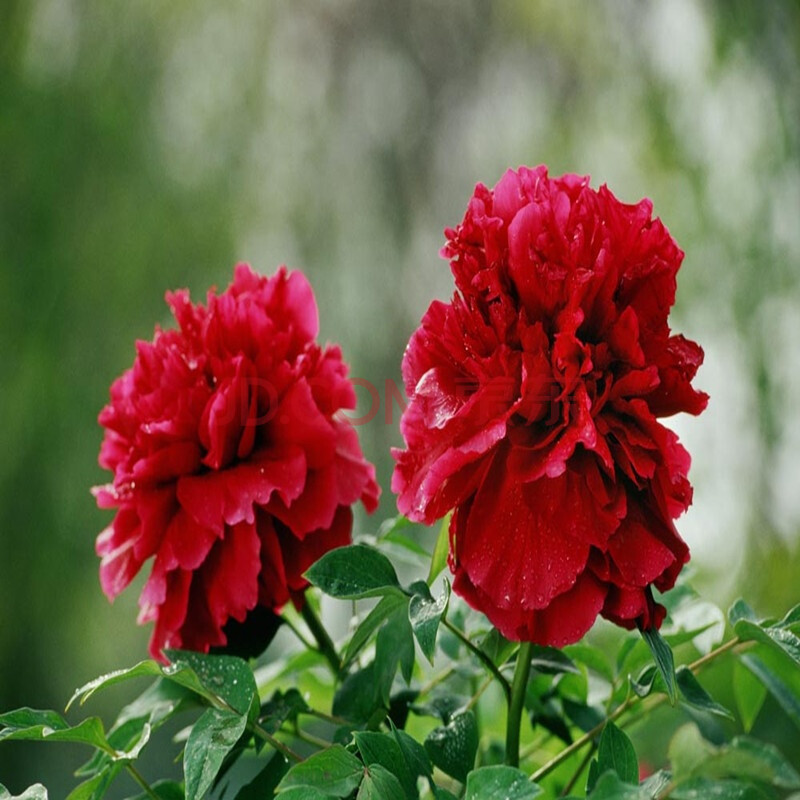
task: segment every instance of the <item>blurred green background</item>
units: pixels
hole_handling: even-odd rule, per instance
[[[607,0],[320,0],[157,3],[151,0],[1,0],[0,5],[0,344],[0,422],[4,444],[0,468],[0,710],[22,705],[61,708],[76,684],[144,657],[149,631],[134,625],[139,581],[111,607],[100,591],[92,542],[109,517],[95,509],[88,487],[107,478],[95,463],[102,434],[95,421],[111,380],[132,362],[134,339],[151,337],[155,322],[168,323],[163,291],[186,285],[200,299],[210,285],[226,286],[238,259],[271,273],[280,262],[305,269],[318,293],[323,337],[341,343],[355,375],[382,387],[387,377],[397,380],[404,345],[430,300],[451,293],[449,270],[437,257],[444,227],[459,222],[476,181],[493,185],[507,167],[546,162],[554,173],[587,173],[629,203],[647,195],[686,253],[673,327],[704,344],[707,359],[696,383],[712,395],[708,411],[699,419],[673,421],[694,458],[695,505],[678,525],[694,549],[698,587],[717,604],[743,593],[765,615],[800,600],[800,4],[795,0]],[[0,781],[17,790],[38,779],[60,798],[82,753],[63,747],[7,744],[0,748]],[[360,429],[364,448],[388,490],[390,445],[399,443],[396,408],[392,425],[379,416]],[[100,712],[119,704],[113,694],[91,707]],[[386,492],[382,512],[393,513],[393,499]]]

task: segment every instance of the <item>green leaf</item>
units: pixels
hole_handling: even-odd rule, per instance
[[[733,676],[733,689],[738,711],[745,733],[750,731],[762,707],[767,695],[767,690],[763,683],[745,666],[738,660],[734,665]]]
[[[615,772],[610,771],[601,775],[596,782],[594,787],[587,797],[593,800],[652,800],[652,795],[643,793],[641,789],[637,786],[623,782]]]
[[[775,626],[784,628],[796,625],[800,622],[800,603],[789,610],[786,614]]]
[[[675,673],[673,652],[656,628],[641,631],[641,635],[651,650],[655,663],[663,679],[670,702],[673,706],[677,698],[677,685]]]
[[[735,601],[728,611],[728,617],[731,627],[735,627],[738,622],[743,619],[756,623],[758,622],[755,612],[744,600],[740,598]]]
[[[407,684],[410,680],[415,660],[415,654],[412,630],[407,608],[403,606],[394,611],[377,635],[374,666],[375,692],[383,704],[388,707],[393,681],[399,665]]]
[[[83,782],[73,789],[67,797],[67,800],[98,800],[104,796],[109,786],[122,767],[118,764],[112,765],[107,760],[105,769],[98,773],[88,780]]]
[[[29,787],[20,795],[16,795],[12,796],[8,790],[0,783],[0,800],[48,800],[48,794],[46,788],[41,784],[35,784]]]
[[[472,711],[463,711],[454,715],[446,726],[434,729],[425,739],[424,746],[433,764],[443,771],[461,782],[465,782],[469,772],[473,769],[479,741],[477,723]]]
[[[512,642],[504,637],[497,629],[492,627],[481,642],[480,649],[498,666],[502,665],[508,660],[518,647],[518,642]]]
[[[383,596],[380,600],[359,625],[351,637],[344,654],[344,666],[348,667],[358,655],[374,633],[389,616],[400,607],[405,605],[407,600],[404,595],[394,593]]]
[[[265,766],[248,784],[241,788],[235,796],[235,800],[262,800],[273,797],[276,788],[281,780],[288,770],[287,760],[279,753],[274,753]]]
[[[651,692],[657,675],[659,674],[657,666],[653,664],[649,664],[644,667],[635,679],[632,675],[630,678],[631,687],[638,697],[642,698],[648,696]]]
[[[796,725],[800,728],[800,700],[783,679],[760,658],[754,654],[749,653],[741,656],[741,662],[759,679],[785,712]]]
[[[385,768],[379,764],[370,764],[366,770],[357,795],[357,800],[406,800],[406,795],[397,777]]]
[[[711,697],[701,685],[688,667],[682,665],[676,673],[678,687],[685,701],[690,705],[704,711],[733,720],[733,714],[723,706],[715,701]]]
[[[237,657],[226,655],[214,655],[178,650],[164,650],[171,663],[162,669],[164,676],[214,702],[219,698],[239,714],[246,715],[252,711],[254,706],[253,701],[257,695],[257,688],[253,674],[247,662]]]
[[[193,726],[184,751],[184,771],[186,790],[186,800],[198,800],[204,796],[213,783],[227,754],[234,746],[245,731],[247,719],[241,714],[210,707],[204,712]]]
[[[332,710],[334,715],[345,718],[356,725],[363,725],[368,723],[378,709],[385,708],[382,697],[379,697],[376,688],[374,664],[372,663],[363,669],[353,673],[346,678],[336,692],[333,699]]]
[[[531,663],[532,667],[541,673],[551,675],[566,673],[580,674],[580,671],[570,657],[557,648],[553,647],[537,645],[533,645]]]
[[[262,726],[271,733],[277,730],[287,721],[296,721],[298,715],[309,710],[307,703],[296,688],[291,688],[285,692],[276,689],[269,701],[261,705]]]
[[[310,787],[303,786],[289,789],[279,795],[279,800],[335,800],[334,796],[322,793],[320,790]]]
[[[443,616],[446,612],[450,595],[450,582],[445,578],[443,592],[436,601],[416,594],[412,597],[409,604],[409,617],[412,629],[423,653],[431,664],[433,664],[437,634],[439,625]]]
[[[174,781],[166,780],[161,780],[151,785],[152,790],[160,800],[184,800],[185,796],[183,785]],[[150,796],[146,792],[136,796],[133,800],[150,800]]]
[[[75,700],[80,698],[80,705],[84,704],[95,692],[102,688],[110,686],[135,678],[145,676],[161,676],[161,666],[151,659],[140,662],[132,667],[125,669],[116,670],[98,677],[75,690],[67,705],[67,711]]]
[[[788,629],[776,627],[763,627],[747,619],[741,619],[736,622],[734,629],[736,633],[742,641],[757,641],[790,658],[796,665],[800,665],[800,638]]]
[[[429,573],[426,581],[430,587],[433,582],[444,569],[447,563],[449,548],[449,526],[451,514],[448,514],[443,518],[431,558]]]
[[[416,789],[416,776],[412,772],[396,739],[392,734],[372,732],[355,732],[354,739],[364,764],[370,766],[377,764],[385,768],[398,779],[408,800],[417,800],[418,796]]]
[[[637,758],[633,745],[627,735],[609,720],[605,726],[600,737],[597,757],[600,774],[612,769],[623,782],[638,784],[639,775]]]
[[[280,800],[285,800],[283,792],[290,789],[307,788],[338,798],[346,797],[359,786],[364,770],[362,763],[342,746],[337,744],[314,754],[304,761],[293,766],[283,778],[278,786]],[[299,799],[302,795],[292,795]]]
[[[675,783],[679,783],[692,778],[723,779],[727,778],[751,780],[785,789],[800,789],[800,776],[783,756],[773,745],[745,736],[736,737],[728,744],[717,748],[702,737],[695,724],[684,725],[677,731],[669,747],[669,755],[673,766]]]
[[[390,719],[389,722],[393,736],[398,745],[403,757],[415,779],[421,776],[430,779],[432,778],[432,765],[429,757],[425,749],[419,742],[404,731],[397,729]]]
[[[767,800],[767,796],[753,785],[734,780],[713,780],[705,778],[696,778],[681,785],[671,791],[669,797],[673,800]]]
[[[357,599],[401,592],[401,590],[395,570],[388,558],[374,548],[361,544],[341,547],[330,551],[323,556],[305,573],[305,577],[313,584],[330,596],[341,599]]]
[[[563,648],[563,652],[575,662],[582,664],[589,670],[594,672],[610,683],[613,681],[614,676],[612,668],[608,661],[606,654],[598,648],[587,644],[580,643],[567,646]]]
[[[113,753],[113,749],[107,741],[102,723],[98,717],[87,718],[73,727],[54,711],[44,711],[23,708],[0,715],[0,726],[4,726],[0,733],[0,740],[28,740],[70,742],[82,743]]]
[[[504,798],[504,800],[531,800],[539,796],[542,792],[541,788],[529,780],[527,775],[516,768],[500,765],[482,767],[473,771],[467,776],[465,800],[488,800],[488,798]]]

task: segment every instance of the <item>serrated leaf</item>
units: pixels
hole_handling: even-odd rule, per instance
[[[113,671],[98,677],[75,690],[66,707],[67,711],[75,700],[80,698],[80,703],[84,704],[94,693],[100,689],[143,676],[161,676],[161,666],[152,660],[146,660],[138,663],[132,667]]]
[[[29,787],[20,795],[16,795],[12,796],[8,790],[0,783],[0,800],[48,800],[48,794],[46,788],[41,784],[35,784]]]
[[[241,714],[215,708],[208,708],[200,717],[192,728],[184,752],[184,771],[186,791],[186,800],[198,800],[203,797],[212,785],[227,754],[234,746],[245,731],[247,719]]]
[[[296,688],[291,688],[285,692],[279,690],[275,691],[269,701],[263,703],[261,707],[262,727],[267,728],[269,732],[273,732],[279,728],[287,721],[295,721],[298,715],[309,710],[307,703]]]
[[[449,550],[449,526],[451,514],[447,514],[442,520],[437,538],[431,558],[429,573],[426,581],[430,587],[446,566]]]
[[[370,766],[377,764],[383,767],[398,778],[403,789],[405,796],[410,800],[417,800],[418,796],[416,789],[416,776],[412,772],[396,739],[391,733],[366,732],[354,732],[354,739],[364,764]]]
[[[638,784],[638,763],[634,747],[627,735],[609,720],[605,726],[599,740],[597,757],[600,774],[612,769],[623,782]]]
[[[450,582],[445,578],[443,591],[436,601],[416,593],[411,599],[409,605],[409,618],[413,632],[423,653],[431,664],[433,664],[438,628],[442,618],[446,612],[450,596]]]
[[[701,685],[688,667],[682,665],[676,673],[678,687],[685,701],[695,708],[729,719],[734,719],[733,714],[727,709],[712,698]]]
[[[357,796],[357,800],[406,800],[406,795],[401,784],[396,776],[379,764],[370,764],[366,769]]]
[[[332,746],[314,754],[304,761],[292,767],[278,785],[279,800],[285,800],[283,792],[290,789],[308,788],[338,798],[346,797],[359,786],[364,770],[362,762],[340,745]]]
[[[745,666],[738,660],[734,665],[733,678],[733,689],[738,711],[745,733],[750,731],[763,705],[767,695],[767,690],[763,683]]]
[[[503,800],[531,800],[541,795],[542,791],[538,785],[530,781],[527,775],[518,769],[508,766],[497,765],[482,767],[469,773],[467,777],[465,800],[488,800],[488,798],[503,798]]]
[[[796,725],[800,728],[800,700],[782,678],[760,658],[754,654],[749,653],[741,656],[741,662],[759,679],[785,712]]]
[[[384,596],[380,600],[358,626],[352,636],[346,648],[343,663],[345,667],[352,663],[370,639],[373,634],[393,612],[406,603],[406,597],[400,594],[392,593]]]
[[[162,669],[164,676],[212,700],[219,698],[239,714],[246,715],[251,712],[254,706],[253,701],[257,694],[257,689],[253,673],[246,661],[235,656],[206,654],[189,651],[169,650],[163,651],[171,663]]]
[[[477,723],[472,711],[463,711],[454,715],[446,726],[434,729],[425,739],[424,747],[433,764],[443,771],[461,782],[465,782],[468,774],[473,769],[479,741]]]
[[[389,559],[377,550],[366,545],[359,544],[336,548],[323,555],[305,574],[306,579],[330,596],[341,599],[357,599],[402,592],[394,568]]]
[[[672,651],[669,645],[655,628],[641,631],[642,637],[649,647],[656,665],[663,679],[670,702],[673,706],[677,698],[677,686],[675,674],[674,659]]]

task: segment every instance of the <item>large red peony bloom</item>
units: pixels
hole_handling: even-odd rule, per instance
[[[455,590],[484,614],[509,638],[559,646],[579,640],[599,614],[627,628],[660,626],[665,610],[654,602],[651,587],[670,589],[689,554],[672,521],[690,505],[689,457],[675,435],[656,420],[683,410],[697,415],[708,400],[690,384],[704,356],[699,345],[671,332],[666,319],[675,297],[676,276],[683,254],[660,221],[652,218],[649,199],[634,205],[621,204],[605,186],[594,192],[587,178],[573,175],[551,180],[544,166],[508,171],[492,191],[478,184],[461,225],[447,231],[443,256],[449,259],[458,290],[451,303],[433,302],[409,343],[402,366],[409,403],[400,425],[408,448],[397,452],[393,484],[401,513],[427,524],[451,510],[450,561]]]
[[[301,575],[323,552],[351,541],[352,504],[360,499],[370,512],[376,507],[379,491],[372,466],[364,460],[354,428],[336,412],[355,407],[355,394],[338,346],[321,347],[314,341],[319,329],[314,292],[302,274],[281,268],[272,278],[260,277],[241,263],[229,288],[221,295],[209,292],[207,306],[191,304],[187,290],[166,294],[179,329],[156,331],[153,342],[138,341],[135,364],[111,385],[111,400],[98,417],[106,432],[98,461],[114,473],[113,483],[94,489],[99,506],[118,509],[112,524],[97,537],[102,588],[112,600],[132,580],[147,559],[154,557],[151,573],[141,593],[139,622],[155,621],[149,651],[158,659],[164,646],[204,651],[225,645],[238,624],[253,618],[263,623],[291,599],[300,605],[306,582]]]

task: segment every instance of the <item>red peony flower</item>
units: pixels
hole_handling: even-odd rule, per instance
[[[167,294],[166,299],[178,323],[178,330],[156,330],[153,342],[138,341],[135,364],[111,385],[111,399],[98,418],[106,430],[98,462],[114,473],[114,483],[94,489],[99,507],[118,509],[112,524],[97,537],[102,588],[111,600],[126,587],[148,558],[154,557],[152,570],[141,594],[139,622],[155,621],[149,651],[158,659],[164,646],[206,651],[242,634],[239,624],[251,619],[269,626],[268,618],[291,600],[303,604],[304,571],[327,550],[350,542],[353,503],[360,499],[370,512],[376,507],[379,493],[372,466],[363,458],[354,428],[336,412],[355,407],[355,396],[339,347],[317,345],[318,319],[313,291],[303,274],[282,268],[271,279],[259,276],[240,263],[231,286],[220,295],[210,291],[207,306],[192,304],[187,290]]]
[[[542,167],[507,172],[492,191],[478,184],[461,225],[447,231],[443,256],[449,259],[458,290],[451,303],[433,302],[409,343],[402,366],[409,403],[400,425],[408,449],[397,452],[393,483],[401,513],[428,525],[451,509],[449,561],[456,591],[483,613],[509,638],[559,646],[579,640],[599,614],[627,628],[660,626],[665,612],[650,591],[670,589],[689,554],[672,521],[690,505],[689,457],[675,435],[656,420],[680,411],[701,412],[708,398],[690,385],[704,355],[699,345],[671,332],[666,319],[675,297],[676,276],[683,254],[659,219],[652,219],[649,199],[634,205],[621,204],[605,186],[591,190],[588,178],[572,175],[552,180]]]

